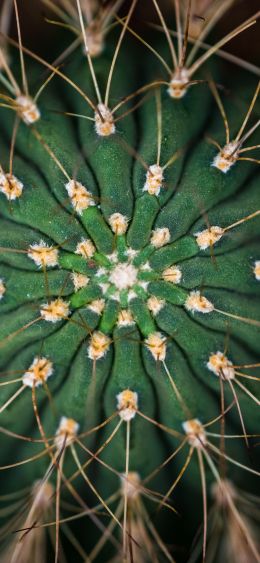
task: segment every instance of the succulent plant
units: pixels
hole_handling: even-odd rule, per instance
[[[203,41],[234,1],[195,2],[175,2],[176,31],[170,29],[159,0],[149,0],[157,19],[144,36],[130,23],[138,0],[133,0],[127,12],[122,1],[104,4],[88,0],[42,0],[66,30],[57,36],[61,43],[55,62],[41,58],[23,45],[19,14],[21,3],[3,2],[4,16],[0,46],[1,120],[0,157],[0,305],[1,435],[0,560],[6,563],[93,561],[155,562],[164,561],[259,562],[257,544],[257,436],[259,345],[260,318],[258,305],[260,273],[259,228],[259,170],[257,130],[260,122],[258,68],[220,49],[239,34],[253,34],[256,14],[211,47]],[[18,42],[7,35],[8,23],[13,6],[18,32]]]

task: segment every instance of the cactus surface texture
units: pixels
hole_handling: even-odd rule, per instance
[[[259,563],[259,502],[257,494],[259,471],[259,402],[260,282],[259,101],[260,71],[253,63],[226,52],[232,40],[256,41],[257,12],[223,35],[214,25],[236,12],[236,0],[172,1],[148,0],[144,14],[141,0],[105,2],[90,0],[39,0],[34,3],[47,20],[51,38],[44,55],[27,49],[23,21],[23,1],[3,0],[0,19],[0,421],[0,563],[69,563],[74,562],[175,563]]]

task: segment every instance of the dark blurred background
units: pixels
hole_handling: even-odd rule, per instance
[[[54,17],[47,10],[40,0],[17,0],[18,2],[24,44],[39,54],[43,54],[46,50],[46,43],[55,42],[55,36],[57,36],[57,28],[46,21],[47,17]],[[260,21],[258,21],[254,28],[244,32],[238,37],[231,41],[224,49],[228,51],[252,62],[259,63],[260,55]],[[260,0],[237,0],[234,6],[229,10],[218,24],[214,32],[214,38],[221,37],[260,9]],[[152,32],[146,22],[154,21],[158,24],[158,17],[153,6],[152,0],[139,0],[131,25],[145,36]],[[158,0],[161,8],[167,19],[169,27],[175,28],[174,11],[174,4],[173,0]],[[130,4],[130,0],[124,0],[121,10],[121,15],[125,14]],[[11,27],[11,34],[14,38],[17,34],[14,20]],[[3,4],[4,0],[0,0],[0,8]],[[9,0],[11,4],[13,0]]]

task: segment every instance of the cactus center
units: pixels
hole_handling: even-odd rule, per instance
[[[133,287],[137,280],[137,270],[132,264],[120,263],[115,266],[115,267],[112,271],[109,277],[110,282],[118,289],[121,290]]]
[[[153,274],[147,261],[136,264],[139,253],[130,248],[125,247],[123,250],[116,251],[109,255],[96,256],[99,261],[101,257],[101,265],[95,273],[95,282],[102,291],[103,296],[108,299],[118,300],[122,306],[126,307],[129,302],[134,298],[138,296],[145,298],[147,297],[148,278]]]

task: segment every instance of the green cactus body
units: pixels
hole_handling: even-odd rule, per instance
[[[31,489],[29,500],[18,501],[18,518],[11,521],[11,531],[31,528],[21,541],[24,560],[8,530],[3,532],[3,562],[33,561],[32,543],[50,531],[50,539],[39,561],[187,561],[191,541],[204,515],[204,535],[193,548],[190,561],[199,561],[206,542],[211,547],[215,524],[206,527],[205,494],[219,511],[226,493],[228,507],[242,501],[232,483],[255,492],[257,469],[248,452],[257,430],[257,367],[259,360],[259,216],[259,171],[254,161],[237,162],[239,153],[225,149],[225,130],[216,99],[216,87],[204,79],[228,81],[224,65],[211,62],[194,76],[204,83],[191,86],[180,99],[173,99],[154,62],[154,55],[125,37],[115,65],[108,100],[105,96],[108,74],[116,44],[113,38],[92,62],[98,86],[103,97],[99,99],[81,46],[65,67],[67,81],[56,75],[47,85],[37,105],[40,113],[32,124],[24,122],[22,111],[16,133],[12,167],[9,171],[10,144],[17,113],[1,107],[0,174],[1,205],[0,242],[0,295],[1,443],[1,469],[4,474],[3,495]],[[238,101],[223,98],[231,140],[237,135],[254,93],[257,79],[248,72],[238,71],[232,85]],[[158,82],[135,110],[133,98],[121,105],[123,98],[154,80]],[[27,76],[40,77],[43,66],[26,58]],[[254,532],[248,543],[248,553],[257,561]],[[164,54],[164,39],[159,37],[153,47]],[[253,130],[249,146],[257,145],[257,132]],[[255,100],[253,114],[259,117],[259,106]],[[71,79],[86,98],[67,82]],[[183,516],[182,521],[174,514],[175,508]],[[222,551],[213,557],[228,558]],[[54,522],[41,529],[42,522]],[[63,544],[68,555],[63,560]],[[222,151],[212,144],[212,138]]]

